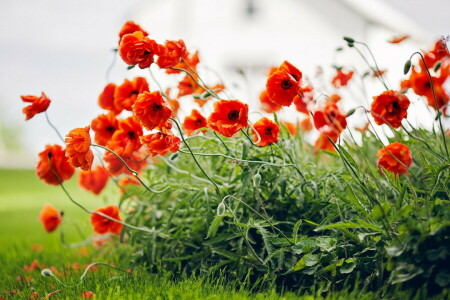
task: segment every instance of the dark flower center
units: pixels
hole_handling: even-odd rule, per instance
[[[228,115],[228,119],[231,121],[237,120],[239,117],[239,111],[235,110],[233,110],[229,112]]]
[[[127,134],[130,139],[135,139],[136,137],[136,133],[133,131],[128,131],[128,133]]]
[[[296,81],[298,82],[300,78],[295,74],[290,74],[295,80]]]
[[[284,89],[290,89],[292,85],[291,81],[289,80],[283,80],[281,83],[281,87]]]
[[[115,127],[111,125],[110,125],[106,127],[105,130],[110,133],[114,133],[115,131]]]
[[[271,135],[272,133],[272,127],[267,127],[265,130],[265,134],[267,135]]]
[[[139,93],[139,92],[135,90],[131,92],[130,95],[131,96],[140,94]]]
[[[399,102],[393,101],[395,102],[392,102],[388,105],[387,110],[390,113],[397,114],[401,109],[398,103]]]
[[[153,111],[160,111],[162,109],[162,105],[161,105],[157,103],[153,103],[152,107]]]

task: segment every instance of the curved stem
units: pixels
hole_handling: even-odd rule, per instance
[[[48,123],[51,127],[56,133],[61,140],[64,144],[66,143],[63,137],[60,133],[58,129],[53,125],[48,116],[47,111],[45,111],[45,113],[46,119]]]
[[[379,72],[380,76],[378,76],[387,90],[389,90],[389,89],[386,84],[381,71],[379,67],[378,66],[377,62],[370,48],[366,43],[356,41],[354,42],[362,45],[365,46],[369,53],[372,59],[373,60],[377,71]]]
[[[117,51],[118,51],[117,49],[113,49],[113,59],[110,64],[106,72],[105,79],[106,77],[106,81],[107,83],[111,82],[109,80],[110,74],[112,69],[115,64],[116,59],[117,55]]]
[[[220,97],[212,90],[200,84],[189,71],[181,68],[175,68],[173,67],[169,69],[181,71],[187,74],[194,82],[196,84],[205,91],[211,93],[212,96],[219,100],[220,100]]]
[[[167,99],[169,99],[168,95],[166,94],[162,88],[161,84],[159,82],[153,74],[150,68],[148,68],[149,73],[152,79],[157,85],[159,89],[161,94]]]
[[[195,156],[190,147],[186,141],[183,134],[180,126],[177,121],[173,118],[170,118],[175,124],[176,125],[184,144],[185,144],[189,151],[196,164],[205,176],[214,186],[219,197],[222,198],[220,190],[218,186],[206,172],[202,167]]]
[[[354,46],[353,48],[354,48],[363,59],[371,70],[374,71],[376,70],[370,64],[364,55],[358,48]],[[386,90],[390,90],[389,89],[384,81],[382,77],[377,77],[384,86]],[[377,66],[378,72],[379,70]]]

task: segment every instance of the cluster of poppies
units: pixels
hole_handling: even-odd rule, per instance
[[[128,20],[119,32],[118,54],[130,68],[136,66],[144,70],[154,64],[170,75],[185,75],[178,81],[177,96],[171,90],[151,91],[146,77],[136,77],[131,80],[126,79],[120,84],[108,83],[98,97],[98,105],[106,111],[93,119],[90,125],[70,131],[65,138],[65,149],[59,145],[47,145],[39,155],[36,175],[50,185],[58,185],[72,177],[76,168],[80,168],[79,182],[81,186],[98,195],[107,184],[110,176],[120,176],[119,185],[140,184],[133,176],[145,168],[148,156],[164,155],[178,151],[182,139],[172,131],[178,115],[181,98],[188,96],[198,105],[182,122],[182,128],[188,136],[204,133],[209,129],[229,139],[242,131],[253,136],[253,140],[260,148],[278,142],[281,124],[264,117],[251,124],[248,119],[249,111],[248,105],[238,100],[223,99],[218,95],[225,90],[224,84],[206,85],[196,71],[199,60],[198,52],[190,53],[182,40],[160,43],[150,38],[148,33],[135,23]],[[271,69],[266,82],[266,88],[260,95],[262,110],[267,113],[274,113],[293,104],[298,112],[305,116],[301,124],[283,123],[291,134],[296,135],[298,125],[306,132],[314,127],[320,132],[315,144],[316,150],[335,151],[335,146],[347,125],[347,116],[339,106],[340,96],[335,94],[326,97],[325,101],[318,102],[311,84],[303,84],[301,71],[287,60],[279,66]],[[420,72],[413,68],[411,77],[402,83],[402,89],[411,88],[419,95],[425,96],[431,106],[439,108],[443,110],[449,99],[442,86],[450,70],[450,56],[444,42],[439,41],[432,50],[424,55],[426,62],[420,64]],[[410,100],[400,91],[388,90],[373,98],[370,112],[376,124],[381,125],[385,124],[395,129],[402,126],[402,120],[406,118]],[[378,166],[397,175],[405,174],[413,161],[408,146],[396,142],[382,148],[378,153]],[[99,214],[92,214],[91,221],[95,232],[100,234],[109,233],[120,234],[123,225],[110,219],[121,221],[118,206],[111,205],[96,210]],[[46,111],[52,101],[43,93],[39,96],[22,96],[23,101],[31,104],[23,109],[27,120],[38,114]],[[52,232],[59,224],[62,217],[56,209],[46,206],[40,215],[46,231]],[[330,83],[337,89],[346,86],[354,75],[339,68]],[[105,149],[103,159],[107,166],[92,166],[94,159],[92,146]],[[428,67],[440,64],[439,75],[432,77],[434,93],[429,78],[424,79]],[[201,114],[205,104],[214,99],[212,111],[207,118]],[[382,76],[381,70],[373,76]],[[93,130],[93,142],[90,136]]]

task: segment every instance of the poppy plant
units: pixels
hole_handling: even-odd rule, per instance
[[[393,90],[388,90],[377,96],[373,97],[374,100],[371,105],[371,114],[378,125],[386,124],[394,128],[399,128],[403,119],[407,117],[407,110],[410,104],[410,101],[405,95]]]
[[[347,127],[346,117],[340,110],[336,104],[332,102],[327,102],[321,109],[316,111],[313,116],[314,125],[317,129],[323,133],[327,133],[329,135],[338,135]]]
[[[73,166],[69,163],[67,158],[65,154],[65,150],[59,145],[46,145],[45,150],[39,153],[39,158],[38,163],[36,169],[36,173],[39,178],[44,181],[48,184],[54,185],[58,185],[62,182],[69,179],[73,176],[75,170]]]
[[[122,38],[120,42],[119,49],[119,54],[123,61],[129,65],[133,66],[138,65],[142,69],[148,68],[154,61],[155,50],[158,46],[155,41],[150,39],[146,37],[142,31],[136,31],[130,34],[125,34]]]
[[[45,204],[41,210],[39,215],[39,219],[43,226],[45,230],[49,233],[53,232],[60,224],[62,220],[62,215],[60,211],[59,211],[51,205],[49,204]]]
[[[114,95],[114,107],[120,112],[124,110],[132,111],[132,106],[135,102],[139,94],[145,92],[149,92],[149,85],[145,77],[136,77],[131,81],[126,78],[121,85],[116,88]]]
[[[94,139],[95,143],[100,144],[98,145],[106,146],[111,139],[113,135],[118,128],[118,121],[114,113],[110,113],[106,114],[102,114],[97,117],[91,121],[91,127],[95,134]]]
[[[85,171],[90,170],[94,157],[92,150],[90,149],[91,143],[91,139],[89,134],[90,126],[86,126],[85,128],[77,128],[70,131],[65,140],[67,144],[66,149],[66,155],[68,158],[70,163],[75,167],[79,167]]]
[[[258,139],[255,132],[256,131],[260,138],[260,140],[258,144],[258,146],[262,147],[267,146],[273,143],[277,143],[280,130],[278,125],[276,123],[265,117],[264,117],[259,120],[253,125],[254,130],[253,133],[255,134],[254,141],[257,141]]]
[[[408,169],[412,163],[412,158],[411,153],[407,145],[397,142],[391,144],[384,147],[378,151],[377,156],[379,157],[377,162],[378,168],[382,167],[388,171],[395,174],[397,176],[402,174],[406,174]]]
[[[155,133],[140,137],[141,143],[147,146],[147,152],[153,156],[160,155],[165,155],[169,151],[173,153],[179,149],[180,145],[180,138],[172,134],[168,134],[160,132]]]
[[[285,61],[278,69],[270,74],[266,83],[266,88],[269,99],[273,102],[283,106],[290,106],[293,101],[295,96],[299,93],[302,76],[302,74],[296,67],[289,63],[290,62]]]
[[[108,181],[109,175],[108,171],[102,166],[97,166],[96,168],[89,171],[81,171],[79,175],[79,183],[82,187],[96,195],[99,195],[100,193],[105,187]]]
[[[160,68],[168,68],[173,67],[180,63],[181,59],[187,55],[187,52],[185,44],[183,40],[176,41],[166,41],[164,46],[159,47],[159,51],[158,55],[157,64]]]
[[[132,108],[135,115],[142,125],[149,130],[151,130],[157,127],[161,126],[168,121],[172,114],[172,110],[168,102],[164,100],[160,92],[158,91],[152,93],[146,92],[139,95],[136,101],[133,105]]]
[[[193,109],[190,116],[186,116],[182,125],[183,129],[185,130],[187,135],[189,136],[196,130],[202,128],[207,127],[207,121],[205,117],[203,117],[199,111],[195,109]],[[204,132],[206,131],[201,131]]]
[[[248,105],[243,103],[238,100],[221,100],[214,103],[214,111],[209,117],[207,121],[210,128],[226,137],[230,137],[243,128],[248,126]]]
[[[116,234],[120,234],[123,228],[122,224],[109,219],[97,214],[91,214],[91,223],[95,232],[99,234],[111,233]],[[119,208],[113,204],[108,206],[104,207],[94,210],[108,216],[113,219],[120,221],[122,221],[119,215]]]
[[[26,96],[21,96],[22,101],[26,102],[31,104],[23,108],[22,112],[25,114],[25,120],[29,120],[37,114],[44,112],[47,110],[51,102],[51,100],[42,92],[41,96],[40,97],[28,95]]]
[[[331,152],[335,152],[336,151],[334,146],[333,143],[336,143],[339,136],[337,134],[329,133],[321,133],[315,143],[314,148],[317,150],[323,150]]]
[[[123,36],[127,34],[131,34],[137,31],[141,31],[144,36],[148,36],[148,33],[142,29],[139,25],[132,21],[127,21],[122,27],[119,33],[119,43]]]
[[[340,69],[338,69],[336,74],[333,78],[332,80],[332,84],[335,88],[339,88],[347,85],[349,80],[352,78],[354,72],[352,71],[345,73]]]
[[[101,93],[98,98],[98,105],[102,108],[113,112],[117,114],[118,114],[122,111],[115,107],[114,99],[114,95],[117,87],[117,85],[113,83],[110,83],[106,85]]]
[[[143,135],[143,130],[141,125],[138,120],[134,115],[125,119],[119,121],[119,129],[115,131],[108,145],[109,148],[117,152],[118,148],[123,149],[125,154],[129,155],[133,152],[139,150],[142,145],[139,140],[139,137]]]
[[[261,92],[259,98],[261,104],[261,108],[264,112],[269,113],[273,113],[279,111],[282,107],[282,105],[276,103],[271,101],[269,98],[266,90],[265,90]]]
[[[147,164],[147,162],[143,156],[140,152],[136,151],[129,153],[125,152],[124,148],[118,148],[113,150],[130,168],[139,173]],[[130,175],[131,173],[119,158],[111,152],[107,151],[104,155],[103,160],[108,164],[107,168],[112,176],[118,176],[124,173]]]

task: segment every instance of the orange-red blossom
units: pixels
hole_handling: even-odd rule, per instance
[[[66,149],[66,155],[68,158],[70,163],[75,167],[79,167],[85,171],[90,170],[94,157],[92,150],[90,149],[91,143],[90,135],[89,134],[90,126],[86,126],[85,128],[77,128],[70,131],[65,140],[67,144]]]

